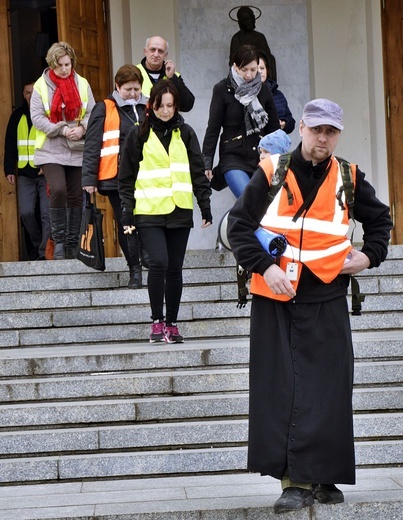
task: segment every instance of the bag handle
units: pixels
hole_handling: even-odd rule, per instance
[[[93,205],[95,210],[97,210],[98,209],[96,203],[96,192],[93,192],[91,195],[89,192],[85,191],[86,197],[86,207],[89,208],[91,207],[91,203]]]

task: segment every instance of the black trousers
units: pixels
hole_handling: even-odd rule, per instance
[[[166,310],[166,323],[176,322],[179,310],[183,284],[182,271],[183,263],[190,231],[190,228],[143,227],[138,229],[141,242],[149,255],[148,286],[148,290],[151,308],[151,320],[164,320],[163,304],[165,296]]]

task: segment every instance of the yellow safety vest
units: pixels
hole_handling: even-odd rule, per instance
[[[135,65],[140,69],[143,77],[142,92],[148,99],[150,97],[150,93],[152,88],[154,84],[151,80],[146,70],[143,66],[142,64],[137,64],[139,65]],[[174,72],[176,76],[180,77],[180,75],[178,72]],[[163,79],[167,79],[166,75],[165,77],[164,75]]]
[[[31,167],[35,168],[34,161],[33,163],[35,145],[36,133],[36,128],[32,125],[30,131],[28,128],[28,121],[27,116],[23,114],[18,124],[17,131],[18,164],[18,169],[24,168],[28,163]]]
[[[46,114],[49,118],[50,114],[49,93],[47,83],[42,75],[34,84],[34,89],[40,94],[45,111]],[[78,79],[78,88],[81,101],[82,105],[79,116],[80,119],[83,119],[86,112],[87,107],[88,103],[88,81],[77,73],[75,73]],[[35,149],[41,149],[46,139],[46,134],[38,129],[37,129],[36,136]]]
[[[152,215],[170,214],[177,206],[184,209],[193,209],[193,192],[187,150],[181,138],[181,133],[179,129],[173,130],[168,154],[161,142],[151,128],[149,137],[143,147],[143,159],[140,163],[135,188],[136,207],[133,214]]]

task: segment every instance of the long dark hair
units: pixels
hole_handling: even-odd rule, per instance
[[[149,119],[150,111],[153,111],[153,107],[160,108],[162,101],[162,96],[167,93],[171,93],[173,97],[175,109],[175,115],[178,111],[179,103],[179,95],[178,91],[176,87],[172,81],[168,79],[161,79],[152,87],[146,109],[146,116],[140,128],[140,135],[143,135],[149,131],[150,126]]]

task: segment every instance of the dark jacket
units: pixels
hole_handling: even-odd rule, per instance
[[[210,107],[209,120],[203,143],[203,152],[206,170],[211,170],[213,166],[213,160],[218,139],[222,128],[219,149],[219,164],[222,174],[231,169],[240,169],[251,175],[253,174],[259,161],[258,143],[264,135],[279,129],[279,121],[272,94],[267,86],[263,83],[258,98],[260,103],[269,116],[268,124],[261,132],[246,136],[246,130],[244,120],[244,106],[234,98],[234,90],[230,83],[229,77],[221,81],[214,86]]]
[[[122,203],[122,208],[124,212],[132,213],[135,206],[135,201],[133,194],[140,163],[143,158],[142,150],[144,144],[148,139],[149,133],[139,136],[139,131],[136,126],[130,130],[125,141],[119,171],[119,193]],[[188,153],[190,172],[192,181],[193,191],[202,214],[204,209],[210,210],[210,200],[211,190],[204,172],[204,164],[198,140],[194,131],[188,124],[184,123],[183,118],[179,115],[179,126],[181,133],[181,138],[185,145]],[[172,213],[165,215],[135,215],[136,227],[160,226],[172,228],[183,227],[193,227],[193,211],[176,207]],[[159,131],[154,128],[154,131],[167,151],[171,140],[172,130],[167,133]]]
[[[85,138],[85,145],[83,157],[82,174],[82,186],[96,186],[101,190],[117,189],[118,185],[117,175],[118,169],[114,178],[102,181],[98,181],[98,174],[100,158],[100,153],[102,148],[103,142],[104,125],[106,114],[106,106],[103,100],[95,105],[91,113]],[[132,105],[124,105],[119,107],[114,98],[110,96],[107,98],[115,101],[120,117],[120,135],[119,142],[121,156],[122,146],[126,135],[133,126],[137,124]],[[140,123],[144,120],[145,104],[139,104],[136,107]]]
[[[4,171],[6,176],[16,174],[18,160],[17,131],[18,125],[22,116],[26,114],[29,131],[31,129],[32,125],[28,103],[24,100],[23,105],[15,110],[11,115],[7,126],[5,139],[4,162]],[[40,168],[34,168],[28,164],[23,168],[18,170],[18,175],[27,177],[36,178]]]
[[[170,79],[174,84],[178,91],[179,95],[179,110],[183,112],[189,112],[193,108],[194,104],[195,98],[193,94],[185,84],[181,75],[174,74]],[[148,71],[145,64],[147,58],[142,58],[141,65],[143,66],[147,73],[151,82],[154,84],[160,79],[166,78],[165,65],[165,61],[162,68],[159,72],[159,77],[156,79],[153,78]],[[148,98],[150,94],[148,91],[144,93]]]
[[[273,258],[263,250],[254,233],[258,226],[268,207],[268,199],[269,185],[263,170],[259,167],[256,171],[242,196],[237,200],[229,215],[228,225],[229,235],[232,250],[239,264],[247,270],[261,274],[274,262]],[[364,234],[364,242],[361,251],[366,254],[370,261],[370,267],[377,267],[386,258],[392,223],[388,206],[384,204],[376,197],[374,189],[365,179],[365,174],[357,168],[355,192],[354,219],[362,223]],[[313,275],[307,268],[303,268],[298,289],[297,300],[307,302],[325,301],[346,294],[348,283],[348,275],[339,275],[331,284],[325,284]],[[316,184],[325,170],[328,163],[328,159],[313,167],[311,161],[304,161],[301,152],[301,145],[292,153],[290,168],[296,176],[304,200]]]
[[[270,79],[267,79],[266,82],[271,90],[278,115],[280,121],[285,121],[285,126],[283,129],[288,135],[294,130],[295,126],[295,121],[289,108],[287,100],[283,93],[278,89],[278,84],[274,81]]]

